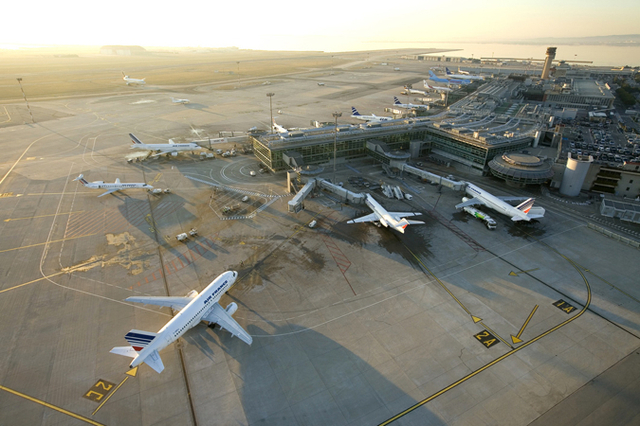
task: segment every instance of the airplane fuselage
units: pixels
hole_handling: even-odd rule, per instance
[[[103,189],[112,190],[114,189],[121,190],[133,188],[153,188],[149,185],[144,183],[112,183],[96,182],[92,182],[85,185],[87,188],[94,189]]]
[[[168,152],[177,151],[189,151],[198,150],[202,148],[194,143],[185,143],[181,144],[171,143],[166,144],[134,144],[129,147],[132,149],[137,149],[155,151],[164,151]]]
[[[220,275],[212,282],[163,327],[159,330],[156,338],[152,340],[150,344],[140,351],[138,357],[133,360],[130,365],[131,368],[138,366],[145,360],[146,356],[155,351],[160,351],[178,339],[190,329],[200,323],[202,319],[213,307],[220,299],[223,294],[231,288],[237,277],[237,272],[229,271]]]
[[[377,217],[380,224],[386,227],[391,227],[400,232],[404,233],[404,229],[401,224],[392,217],[387,210],[382,207],[370,194],[366,194],[365,202],[368,207],[372,210]]]
[[[466,188],[466,193],[474,198],[478,199],[486,206],[513,219],[514,217],[518,220],[531,221],[530,217],[525,213],[521,211],[495,196],[468,182]]]

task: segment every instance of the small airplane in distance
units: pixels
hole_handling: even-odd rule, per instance
[[[190,102],[189,99],[179,99],[171,97],[172,102],[175,103],[184,104],[188,104]]]
[[[406,109],[428,109],[428,105],[416,104],[410,104],[412,103],[405,104],[400,102],[398,98],[394,96],[394,107]]]
[[[361,115],[354,106],[353,108],[352,106],[352,113],[351,117],[354,118],[370,122],[381,122],[388,121],[393,119],[392,117],[376,116],[375,114],[367,115]]]
[[[406,93],[411,94],[415,94],[424,96],[428,96],[428,93],[425,91],[413,89],[408,87],[409,86],[404,86],[404,89]]]
[[[154,187],[145,183],[121,183],[119,179],[115,179],[115,183],[105,183],[102,181],[87,182],[84,178],[82,173],[72,181],[79,181],[86,187],[92,189],[107,189],[107,191],[102,194],[97,196],[100,197],[118,191],[135,188],[144,189],[149,190]]]
[[[288,130],[282,126],[277,124],[275,121],[275,119],[273,119],[272,124],[272,130],[282,134],[288,134]]]
[[[188,293],[186,297],[140,296],[127,297],[125,301],[168,307],[180,311],[169,322],[156,333],[133,329],[126,334],[125,338],[132,346],[115,347],[109,352],[133,358],[129,368],[133,368],[145,363],[158,373],[162,372],[165,368],[158,353],[202,321],[208,322],[210,327],[216,324],[249,345],[252,345],[252,338],[232,317],[238,308],[237,304],[233,302],[223,309],[219,303],[220,299],[234,284],[239,274],[235,271],[227,271],[216,278],[199,294],[195,289]]]
[[[510,217],[512,221],[529,221],[533,219],[538,219],[544,217],[545,211],[543,207],[533,207],[534,199],[523,197],[509,197],[495,196],[471,183],[467,182],[465,191],[473,198],[463,198],[463,202],[456,205],[456,209],[460,209],[466,206],[476,206],[483,205],[505,215]],[[523,201],[522,203],[515,207],[507,203],[507,201]]]
[[[362,217],[347,221],[348,224],[367,222],[371,222],[391,228],[401,233],[405,233],[405,229],[408,225],[421,224],[425,223],[421,221],[407,220],[406,217],[417,216],[422,214],[420,213],[408,212],[389,212],[380,205],[368,192],[365,199],[366,204],[374,213]]]
[[[125,81],[127,85],[132,85],[130,84],[137,85],[145,85],[146,83],[144,78],[142,79],[135,79],[128,76],[123,73],[125,72],[122,72],[123,76],[123,80]]]
[[[130,149],[138,149],[152,151],[156,153],[150,156],[151,157],[159,156],[165,154],[173,156],[177,156],[179,152],[188,151],[200,150],[203,148],[197,144],[192,142],[188,143],[174,143],[170,138],[169,143],[157,144],[147,144],[143,143],[134,135],[131,132],[129,135],[133,143],[130,147]]]
[[[439,77],[431,70],[429,70],[430,80],[436,82],[441,83],[454,84],[463,85],[470,84],[471,80],[467,79],[461,80],[462,79],[444,78]]]
[[[423,80],[424,87],[437,92],[450,92],[454,90],[448,87],[435,86],[431,86],[427,81],[428,80]]]
[[[471,75],[467,72],[464,73],[466,74],[454,74],[446,67],[445,66],[446,77],[449,78],[457,78],[471,80],[484,80],[484,77],[475,75]]]

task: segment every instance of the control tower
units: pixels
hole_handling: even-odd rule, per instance
[[[549,79],[549,74],[552,63],[555,58],[557,48],[555,47],[548,47],[546,53],[546,57],[543,68],[541,78],[542,79],[544,80]]]

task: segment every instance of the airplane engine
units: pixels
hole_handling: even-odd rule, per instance
[[[466,197],[463,197],[462,200],[464,202],[468,201],[470,199]]]
[[[383,219],[381,219],[380,218],[379,223],[382,225],[386,227],[388,227],[388,223]]]
[[[172,152],[171,151],[171,156],[176,157],[178,154],[178,152],[176,151]]]
[[[190,298],[194,298],[198,295],[198,291],[194,290],[192,290],[185,296]]]
[[[237,311],[238,307],[236,303],[233,302],[227,306],[225,310],[229,315],[232,315]]]

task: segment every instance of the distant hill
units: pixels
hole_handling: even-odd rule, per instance
[[[555,44],[564,45],[595,45],[630,46],[640,46],[640,34],[630,34],[628,35],[613,35],[603,36],[581,37],[549,37],[521,40],[515,40],[507,43],[518,44],[538,44],[551,45]]]

